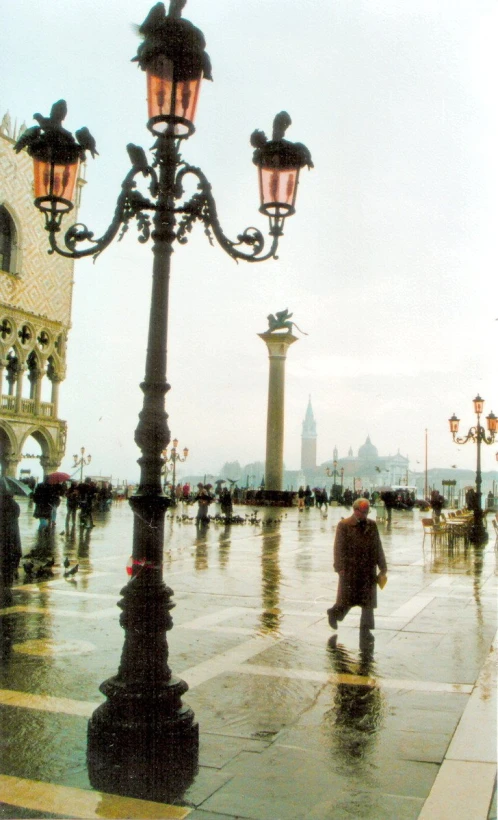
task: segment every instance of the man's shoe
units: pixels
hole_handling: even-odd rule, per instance
[[[334,615],[333,608],[329,608],[327,611],[328,619],[329,624],[332,629],[337,630],[338,627],[337,620],[336,616]]]

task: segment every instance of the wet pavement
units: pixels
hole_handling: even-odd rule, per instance
[[[172,805],[96,792],[90,785],[86,763],[87,719],[102,701],[99,683],[117,672],[124,638],[116,605],[127,577],[125,567],[131,553],[132,512],[124,501],[96,518],[96,528],[64,536],[64,507],[60,508],[56,529],[45,545],[46,563],[56,559],[49,578],[31,578],[21,571],[9,605],[0,610],[3,643],[0,679],[0,818],[82,817],[181,818],[196,820],[342,820],[354,818],[412,820],[485,820],[496,817],[496,703],[497,555],[493,537],[481,551],[457,541],[450,555],[448,547],[424,542],[419,512],[394,514],[392,525],[379,524],[389,569],[388,585],[379,593],[374,643],[360,643],[359,610],[352,610],[335,634],[328,626],[325,609],[334,601],[337,582],[332,566],[333,534],[344,508],[330,508],[326,518],[318,511],[234,508],[248,523],[230,526],[214,522],[199,531],[191,519],[196,509],[180,507],[167,519],[164,578],[174,590],[173,630],[168,633],[171,670],[190,685],[183,701],[194,710],[200,729],[199,772],[191,786]],[[20,499],[23,554],[37,546],[37,523],[26,500]],[[79,571],[65,578],[64,560]]]

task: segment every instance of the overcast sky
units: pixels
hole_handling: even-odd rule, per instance
[[[267,329],[266,315],[288,307],[305,334],[288,352],[284,462],[289,469],[299,469],[301,425],[310,394],[318,427],[318,462],[359,448],[369,433],[381,456],[401,451],[416,469],[423,468],[425,429],[429,440],[429,466],[475,467],[476,447],[453,445],[446,420],[456,411],[465,433],[474,421],[472,400],[478,391],[486,400],[485,411],[498,413],[496,276],[498,241],[498,118],[496,100],[498,5],[490,0],[189,0],[183,14],[204,31],[215,82],[203,82],[194,135],[182,145],[185,160],[201,166],[211,181],[224,231],[233,239],[247,226],[267,227],[258,210],[257,180],[248,137],[256,127],[270,132],[274,114],[285,108],[293,123],[286,136],[309,146],[316,168],[302,171],[296,215],[287,220],[278,259],[257,265],[232,262],[219,247],[210,247],[200,225],[174,255],[170,300],[168,409],[172,436],[190,448],[188,472],[215,472],[226,460],[264,460],[268,377],[267,349],[257,335]],[[5,0],[2,27],[0,112],[31,125],[33,111],[49,112],[52,103],[63,96],[68,102],[67,128],[90,127],[101,155],[89,162],[80,219],[99,235],[111,220],[121,181],[129,168],[126,143],[153,144],[146,127],[145,76],[131,61],[139,42],[131,24],[143,22],[151,4],[142,0]],[[133,435],[141,405],[151,278],[151,244],[139,245],[133,225],[121,243],[116,243],[95,262],[77,261],[66,381],[61,386],[60,414],[69,424],[66,470],[82,445],[92,454],[93,473],[134,480],[139,475]],[[494,470],[496,446],[483,448],[483,470]]]

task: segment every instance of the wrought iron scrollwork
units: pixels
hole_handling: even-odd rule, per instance
[[[495,435],[492,431],[490,436],[486,436],[486,429],[481,425],[470,427],[466,436],[462,437],[458,437],[454,433],[453,438],[454,442],[460,444],[465,444],[469,441],[476,443],[482,442],[489,446],[495,442]]]
[[[135,179],[136,174],[151,175],[152,179],[151,184],[157,186],[157,177],[155,171],[149,166],[145,169],[134,166],[127,174],[122,184],[122,189],[118,198],[113,219],[107,230],[101,237],[94,239],[94,233],[84,223],[76,223],[67,230],[64,236],[64,247],[60,247],[57,242],[57,235],[60,230],[61,215],[46,212],[46,228],[50,236],[50,248],[49,253],[55,253],[70,258],[80,258],[88,256],[93,256],[95,260],[100,254],[113,240],[120,230],[119,241],[127,231],[131,219],[136,218],[139,235],[139,241],[143,243],[147,242],[150,236],[151,220],[148,211],[157,209],[155,203],[137,191]],[[83,242],[91,243],[91,247],[78,247]]]
[[[129,144],[128,151],[133,166],[124,179],[112,222],[102,236],[94,239],[94,233],[83,223],[74,224],[65,233],[63,243],[58,244],[57,235],[60,231],[62,215],[53,210],[45,213],[46,227],[50,237],[50,252],[71,258],[93,256],[95,260],[117,235],[119,242],[128,230],[130,221],[135,218],[140,242],[145,244],[151,236],[151,212],[169,212],[172,224],[176,221],[172,237],[182,244],[186,243],[195,223],[200,221],[211,245],[216,241],[235,260],[243,259],[249,262],[260,262],[276,256],[278,241],[283,232],[281,223],[274,221],[270,223],[271,245],[265,253],[265,240],[261,231],[253,226],[244,229],[234,241],[225,236],[220,223],[210,183],[200,168],[192,166],[182,161],[173,139],[161,138],[154,147],[154,160],[152,165],[148,164],[143,149]],[[189,174],[197,179],[197,191],[184,202],[184,180]],[[135,178],[139,174],[148,179],[148,190],[152,198],[145,197],[137,188]],[[168,184],[163,181],[162,169],[168,167],[178,169]],[[89,246],[82,247],[83,242]]]
[[[260,230],[254,227],[249,227],[237,236],[237,243],[226,237],[221,227],[211,186],[207,178],[200,168],[192,166],[183,162],[175,180],[175,198],[180,200],[184,193],[183,182],[184,178],[190,174],[197,178],[198,182],[197,187],[198,193],[193,194],[189,200],[175,208],[175,212],[183,215],[179,220],[176,234],[177,240],[181,243],[186,243],[195,221],[201,221],[204,226],[204,231],[213,245],[213,234],[219,244],[234,260],[243,259],[249,262],[256,262],[263,261],[272,257],[277,259],[276,252],[279,238],[283,233],[280,225],[276,225],[269,231],[273,238],[271,246],[267,252],[263,254],[265,242],[263,235]],[[250,252],[245,253],[238,249],[241,245],[250,248]]]

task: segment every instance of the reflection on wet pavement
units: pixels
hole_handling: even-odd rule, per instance
[[[460,808],[472,799],[473,820],[486,820],[493,791],[492,766],[496,767],[495,730],[496,665],[489,662],[496,631],[496,551],[455,544],[453,551],[422,548],[422,528],[417,512],[394,515],[392,526],[380,525],[389,571],[389,583],[379,596],[374,642],[361,640],[358,610],[332,637],[325,611],[335,597],[336,577],[332,570],[333,530],[345,510],[331,507],[327,519],[315,510],[301,516],[295,511],[236,509],[246,523],[229,527],[220,521],[201,528],[175,514],[166,520],[165,579],[175,590],[174,628],[168,634],[171,670],[190,684],[184,702],[193,709],[201,731],[200,770],[193,783],[175,798],[176,806],[140,801],[124,816],[214,818],[257,820],[334,820],[344,818],[444,818],[440,805],[464,778],[467,792],[459,796]],[[46,575],[35,577],[21,567],[19,580],[0,606],[1,635],[0,706],[2,725],[0,818],[60,816],[61,800],[73,799],[81,817],[119,816],[109,794],[90,805],[85,799],[99,794],[91,789],[86,766],[86,719],[103,699],[98,685],[117,671],[123,643],[117,603],[126,580],[126,564],[131,553],[132,519],[128,505],[115,505],[109,514],[96,516],[96,529],[63,532],[63,509],[56,530],[41,539],[26,502],[21,516],[24,560],[48,565]],[[475,750],[473,778],[456,777],[471,748]],[[472,783],[480,782],[480,803],[472,792]],[[39,795],[32,783],[41,781],[47,789]]]

